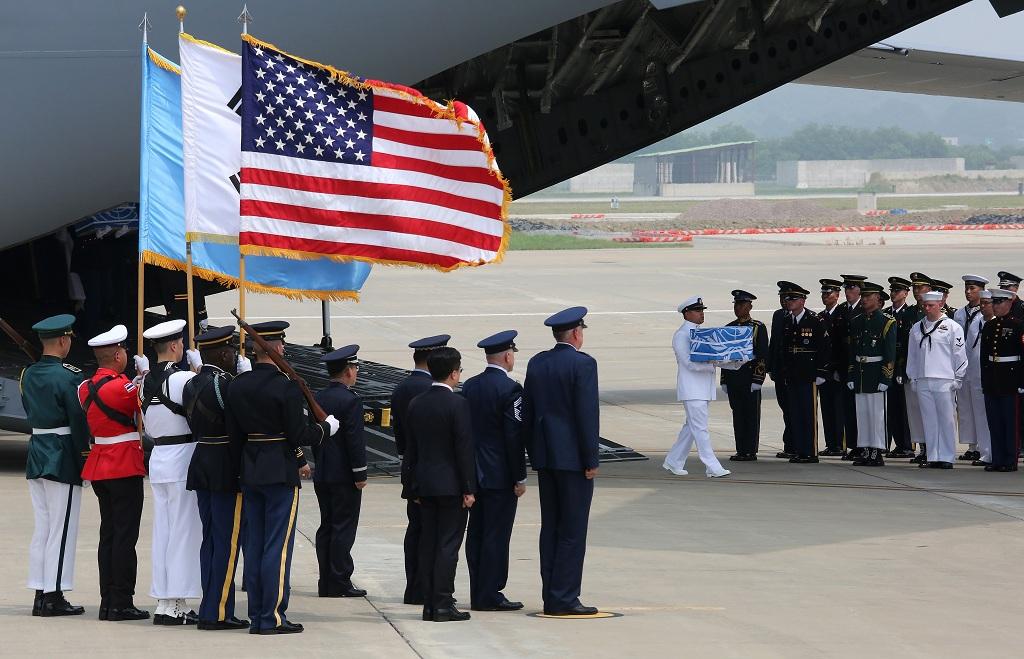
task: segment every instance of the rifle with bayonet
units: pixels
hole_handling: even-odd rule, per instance
[[[283,357],[270,347],[268,343],[244,320],[238,315],[237,310],[232,309],[231,313],[236,319],[239,327],[244,331],[246,335],[251,337],[256,345],[267,355],[282,372],[298,385],[305,398],[312,413],[317,422],[323,422],[328,416],[315,399],[311,391],[306,383]]]
[[[33,362],[38,361],[40,357],[39,353],[31,343],[23,337],[10,325],[4,319],[0,318],[0,327],[19,347]]]

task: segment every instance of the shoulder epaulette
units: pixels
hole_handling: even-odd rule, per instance
[[[883,335],[884,337],[895,323],[895,320],[891,317],[887,317],[887,319],[883,329]]]
[[[75,374],[80,374],[83,370],[71,364],[63,363],[62,366],[67,370]]]

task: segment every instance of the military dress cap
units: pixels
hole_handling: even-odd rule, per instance
[[[447,346],[452,336],[445,334],[443,334],[419,339],[408,344],[408,347],[417,350],[430,350]]]
[[[285,330],[291,325],[285,321],[266,321],[264,322],[251,324],[251,327],[257,335],[268,341],[284,340],[285,336]]]
[[[993,296],[991,290],[985,289],[987,290],[982,290],[979,295],[981,299],[984,299],[991,300]]]
[[[356,344],[352,344],[337,349],[324,355],[321,360],[331,368],[339,368],[345,365],[358,364],[359,361],[357,355],[360,346]]]
[[[922,302],[943,302],[943,293],[936,291],[930,291],[922,294]]]
[[[843,286],[843,282],[839,280],[826,278],[819,280],[821,287],[821,291],[822,293],[839,291]]]
[[[805,298],[809,293],[809,291],[795,283],[787,281],[778,281],[777,285],[779,288],[779,295],[790,299]]]
[[[862,295],[871,293],[878,294],[883,302],[891,298],[881,285],[873,282],[864,281],[861,287],[861,293]]]
[[[1010,299],[1015,296],[1013,292],[1005,289],[989,289],[991,296],[994,301],[998,299]]]
[[[556,331],[562,331],[581,327],[586,328],[584,317],[588,311],[586,307],[578,306],[563,310],[549,317],[544,321],[544,325],[550,327]]]
[[[178,338],[182,338],[184,329],[187,324],[185,320],[180,319],[176,319],[160,323],[148,329],[143,332],[143,338],[155,341],[170,341]]]
[[[934,290],[939,292],[948,294],[953,287],[953,285],[947,282],[941,280],[935,279],[931,279],[931,286]]]
[[[910,290],[914,283],[909,280],[896,276],[888,277],[888,282],[890,286],[890,290]]]
[[[843,285],[845,288],[854,287],[859,287],[867,280],[867,276],[851,274],[842,274]]]
[[[489,355],[503,352],[511,349],[513,352],[519,352],[514,342],[518,334],[517,330],[506,330],[495,334],[483,339],[477,343],[477,347],[484,349],[485,353]]]
[[[60,314],[43,319],[32,326],[32,330],[41,338],[54,338],[73,334],[72,327],[76,320],[75,316],[70,314]]]
[[[989,283],[989,279],[980,275],[972,274],[966,274],[961,276],[965,284],[974,284],[978,286],[983,287]]]
[[[751,302],[757,299],[756,296],[744,290],[737,289],[730,292],[733,297],[734,304],[741,302]]]
[[[919,272],[913,272],[909,275],[913,286],[922,286],[920,285],[931,286],[932,284],[932,279],[928,276],[923,273]]]
[[[702,297],[694,295],[688,298],[676,307],[679,313],[683,313],[687,311],[702,310],[708,308],[703,304]]]
[[[127,339],[128,333],[127,329],[125,325],[116,325],[108,331],[95,336],[88,341],[89,347],[101,347],[115,345],[122,343]]]
[[[1022,280],[1021,277],[1005,271],[1001,271],[997,273],[999,280],[999,287],[1014,286],[1019,286]]]
[[[210,327],[204,332],[195,337],[194,341],[197,348],[202,349],[216,347],[222,345],[227,345],[232,340],[234,333],[234,328],[229,325],[224,327]]]

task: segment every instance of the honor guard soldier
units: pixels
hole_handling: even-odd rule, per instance
[[[967,355],[962,328],[944,314],[942,293],[937,290],[923,294],[923,304],[927,316],[913,325],[909,338],[907,372],[911,389],[917,398],[924,430],[924,441],[927,447],[927,462],[919,463],[920,467],[950,469],[955,458],[955,393],[960,387],[967,370]]]
[[[751,327],[753,332],[753,359],[736,370],[722,369],[722,385],[726,392],[732,413],[736,454],[729,458],[733,461],[751,461],[757,459],[760,427],[761,391],[766,374],[765,364],[768,352],[768,328],[761,322],[751,318],[752,303],[757,297],[743,290],[732,290],[735,319],[726,325]]]
[[[673,445],[667,454],[662,466],[673,474],[681,476],[687,475],[685,464],[692,448],[696,444],[699,458],[704,465],[708,477],[715,478],[727,476],[732,472],[723,468],[713,450],[708,429],[708,402],[716,399],[715,373],[716,364],[696,362],[691,360],[691,331],[699,327],[704,321],[706,307],[699,296],[692,296],[678,306],[677,311],[683,315],[684,321],[673,337],[673,349],[677,362],[677,400],[683,403],[686,418]]]
[[[826,448],[818,452],[818,456],[844,457],[846,375],[843,371],[846,345],[834,339],[845,330],[845,319],[840,310],[839,295],[844,282],[834,279],[820,279],[821,289],[821,299],[825,308],[818,314],[825,324],[830,336],[834,338],[831,343],[833,371],[818,390]]]
[[[896,354],[897,329],[895,321],[881,311],[883,302],[889,299],[881,285],[865,281],[861,287],[862,312],[850,322],[849,354],[847,388],[855,394],[858,419],[858,443],[862,450],[860,456],[852,463],[859,466],[884,466],[883,454],[887,446],[885,404],[885,394],[893,379]]]
[[[326,388],[317,393],[316,400],[325,411],[339,420],[340,426],[338,433],[313,448],[315,463],[313,481],[321,518],[315,541],[319,570],[318,593],[319,597],[364,597],[367,591],[354,587],[351,580],[354,568],[351,552],[356,536],[361,506],[362,491],[368,482],[362,399],[352,390],[359,372],[358,345],[347,345],[323,356],[330,380]]]
[[[476,481],[475,453],[470,405],[466,399],[455,394],[462,372],[460,353],[452,347],[442,347],[431,351],[427,359],[427,365],[432,377],[431,388],[410,402],[406,415],[408,438],[406,458],[409,466],[409,489],[419,502],[422,526],[418,553],[420,561],[418,572],[424,602],[422,620],[441,622],[470,620],[470,613],[457,610],[454,596],[457,561],[466,528],[468,511],[475,503]]]
[[[470,510],[466,543],[466,555],[470,577],[471,606],[472,610],[509,611],[523,609],[522,602],[508,600],[502,592],[507,583],[509,564],[509,548],[518,500],[525,492],[526,473],[525,450],[522,438],[522,386],[509,376],[515,364],[517,331],[508,329],[481,340],[476,346],[485,350],[487,366],[482,373],[463,382],[462,393],[470,403],[475,444],[477,489],[475,505]]]
[[[203,365],[195,376],[186,382],[182,394],[182,403],[196,445],[188,469],[186,488],[195,492],[202,529],[202,543],[199,554],[202,594],[198,617],[198,630],[227,630],[248,628],[250,623],[235,616],[234,580],[240,545],[242,498],[238,482],[240,456],[232,451],[228,438],[225,409],[229,390],[235,375],[252,369],[250,361],[239,355],[232,344],[234,329],[230,327],[211,328],[195,337],[195,345],[200,352]]]
[[[1024,392],[1024,322],[1010,315],[1014,295],[1012,291],[1001,289],[991,289],[993,310],[995,317],[983,326],[981,344],[981,375],[991,439],[991,464],[985,467],[985,471],[1004,472],[1017,471],[1018,452],[1017,437],[1019,421],[1017,407],[1018,396]]]
[[[596,359],[583,352],[586,307],[571,307],[548,317],[543,323],[551,329],[556,342],[552,349],[538,353],[529,361],[524,386],[523,419],[524,439],[533,469],[537,471],[541,510],[540,559],[544,613],[551,615],[592,615],[598,612],[596,608],[582,605],[580,599],[589,515],[599,463],[599,395]]]
[[[834,324],[830,330],[839,334],[830,334],[832,350],[832,369],[842,377],[843,368],[849,361],[849,326],[853,319],[862,312],[861,301],[861,287],[868,277],[862,275],[844,274],[842,278],[845,297],[845,301],[840,303],[838,311],[840,315],[839,322]],[[858,439],[857,412],[854,392],[843,386],[845,452],[841,459],[846,460],[853,460],[862,453]]]
[[[197,624],[198,616],[187,604],[187,599],[201,599],[202,591],[200,564],[197,560],[202,542],[202,526],[195,492],[186,489],[188,471],[195,446],[182,403],[184,385],[195,376],[192,371],[180,370],[177,365],[184,356],[183,332],[187,321],[178,319],[160,323],[144,332],[142,336],[154,346],[157,360],[156,368],[150,371],[147,357],[135,356],[137,372],[144,375],[140,395],[146,431],[152,437],[154,445],[149,459],[149,478],[153,494],[152,577],[151,596],[158,601],[152,623],[169,626]],[[198,354],[189,360],[198,360]]]
[[[780,352],[782,348],[781,342],[770,341],[768,357],[766,363],[766,369],[768,374],[776,384],[776,400],[783,417],[783,450],[776,453],[776,458],[788,459],[796,455],[793,451],[790,425],[787,421],[788,417],[788,409],[785,389],[779,385],[781,378],[778,371],[785,357]],[[779,292],[780,307],[773,312],[771,323],[770,337],[774,337],[778,332],[781,336],[782,329],[789,316],[786,306],[786,297]]]
[[[918,395],[909,387],[909,379],[906,375],[907,359],[905,355],[900,370],[902,381],[906,394],[905,398],[909,430],[911,434],[911,441],[918,444],[919,454],[911,458],[910,462],[920,464],[927,462],[927,449],[924,439],[924,424],[918,402]],[[910,324],[906,327],[903,339],[906,348],[905,352],[909,351],[909,334],[914,325],[922,320],[925,316],[923,301],[923,295],[931,291],[932,278],[920,272],[911,272],[910,277],[912,284],[912,293],[917,303],[909,309],[907,320]]]
[[[41,359],[23,371],[20,380],[21,396],[28,422],[32,427],[27,458],[26,475],[34,513],[35,524],[29,552],[29,588],[36,592],[31,615],[48,617],[83,614],[85,608],[67,603],[63,591],[73,590],[76,549],[82,491],[81,471],[89,446],[89,427],[77,396],[77,389],[83,379],[81,369],[64,362],[70,351],[73,338],[74,315],[64,314],[41,320],[32,327],[43,347]]]
[[[127,338],[127,329],[123,324],[88,340],[99,365],[92,378],[83,382],[78,389],[78,396],[86,415],[94,443],[83,468],[82,478],[91,482],[99,504],[100,520],[98,561],[101,598],[99,619],[115,621],[149,619],[150,613],[134,607],[133,598],[137,575],[136,545],[138,540],[143,504],[143,477],[146,472],[143,461],[143,450],[136,418],[141,412],[136,383],[123,375],[129,359],[124,343]]]
[[[1018,289],[1022,278],[1006,271],[1001,271],[997,273],[999,280],[999,289],[1008,290],[1014,293],[1011,304],[1009,315],[1020,320],[1024,321],[1024,302],[1018,297]]]
[[[886,392],[886,415],[888,426],[888,435],[893,445],[888,451],[889,458],[913,458],[914,454],[907,414],[904,382],[906,359],[906,343],[911,324],[918,319],[916,315],[917,307],[906,303],[913,283],[909,280],[899,277],[888,277],[891,305],[883,311],[896,321],[896,357],[893,380]]]
[[[337,432],[340,423],[331,415],[319,424],[311,420],[299,386],[287,378],[274,363],[271,357],[257,346],[255,352],[257,361],[252,370],[235,378],[228,392],[227,417],[231,449],[241,456],[240,483],[243,495],[243,512],[247,529],[244,544],[245,561],[252,564],[244,576],[249,604],[250,634],[270,635],[302,632],[302,625],[288,621],[286,615],[290,589],[290,572],[300,485],[300,473],[307,477],[310,471],[301,446],[318,446],[321,441]],[[252,329],[268,343],[268,347],[283,358],[285,329],[290,325],[282,320],[252,324]]]
[[[831,374],[830,358],[831,354],[830,338],[824,321],[804,306],[809,291],[792,282],[780,281],[778,285],[786,299],[788,317],[781,325],[780,331],[771,337],[770,342],[776,346],[775,351],[780,359],[777,382],[785,391],[784,395],[787,402],[787,411],[784,418],[792,434],[793,447],[796,453],[789,461],[793,463],[815,463],[819,461],[815,451],[815,439],[817,423],[814,407],[815,387],[822,385]]]
[[[406,584],[403,600],[404,604],[423,605],[424,601],[419,589],[418,571],[419,567],[418,549],[421,530],[420,507],[415,501],[415,497],[409,496],[407,484],[409,476],[405,467],[404,457],[408,444],[408,435],[405,423],[405,413],[412,399],[430,389],[432,381],[426,362],[428,356],[431,351],[446,346],[451,337],[447,334],[421,338],[408,344],[413,350],[414,368],[406,378],[394,388],[391,398],[391,416],[398,455],[401,462],[402,498],[407,499],[407,527],[404,539],[404,549]]]
[[[968,368],[963,385],[957,396],[957,413],[959,437],[959,444],[966,444],[966,451],[957,459],[988,464],[990,460],[991,443],[987,420],[981,379],[980,346],[981,331],[985,321],[981,309],[981,294],[990,280],[980,275],[969,274],[962,276],[967,304],[955,312],[954,319],[963,329],[968,358]]]

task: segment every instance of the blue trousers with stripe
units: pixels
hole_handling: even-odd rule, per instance
[[[197,490],[198,507],[203,529],[203,539],[200,551],[200,561],[203,596],[199,607],[199,619],[205,622],[223,621],[235,615],[234,579],[240,550],[240,536],[242,512],[242,494],[238,493]]]
[[[273,629],[287,621],[286,615],[289,599],[291,562],[294,544],[295,524],[300,488],[282,484],[276,485],[243,486],[243,511],[247,527],[244,549],[246,562],[251,565],[244,575],[249,604],[248,610],[251,630]]]

